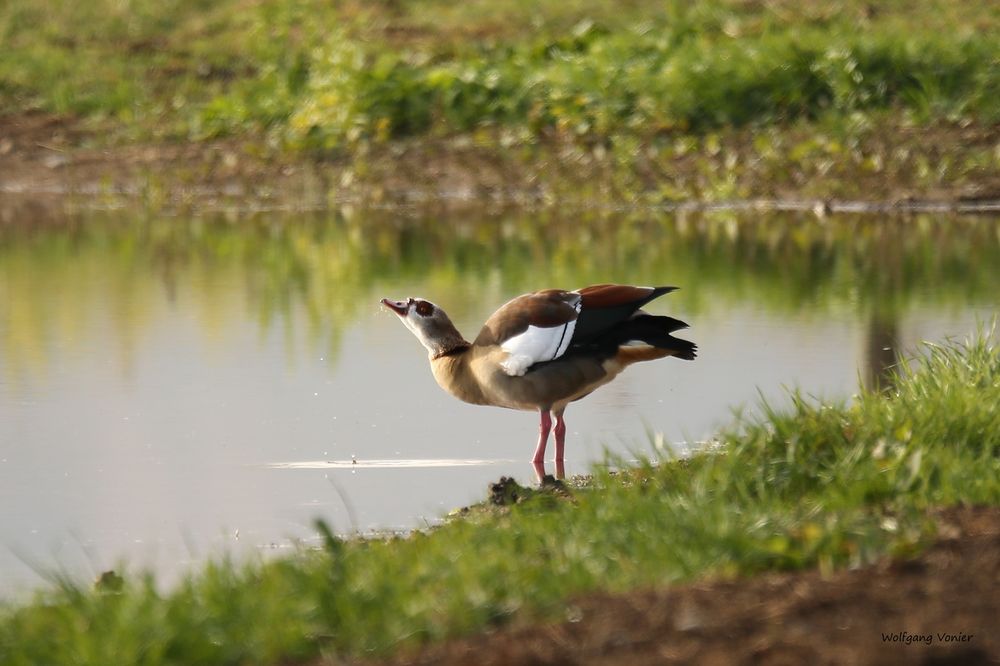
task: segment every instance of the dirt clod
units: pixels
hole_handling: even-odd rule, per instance
[[[491,504],[499,506],[509,506],[515,504],[525,498],[528,494],[527,490],[521,486],[511,477],[503,476],[499,481],[489,484],[489,500]]]

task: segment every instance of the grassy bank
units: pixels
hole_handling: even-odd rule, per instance
[[[408,136],[504,130],[496,138],[506,144],[531,142],[553,136],[593,142],[632,136],[701,134],[721,127],[782,124],[795,120],[858,119],[890,109],[917,124],[940,120],[990,123],[1000,119],[1000,70],[995,43],[1000,17],[991,5],[959,2],[880,3],[878,7],[852,0],[835,3],[752,3],[721,0],[692,4],[631,2],[612,8],[593,1],[522,3],[469,2],[457,7],[445,2],[207,2],[195,0],[69,3],[61,0],[10,0],[0,11],[0,34],[7,54],[0,63],[0,110],[9,112],[35,108],[109,122],[127,138],[146,136],[195,139],[227,134],[262,135],[283,146],[329,151]]]
[[[844,0],[834,3],[711,1],[598,3],[594,0],[519,2],[412,0],[369,2],[194,0],[71,3],[64,0],[11,0],[0,7],[0,133],[10,136],[0,146],[23,190],[52,178],[152,192],[153,206],[176,183],[223,188],[231,181],[274,184],[293,201],[303,198],[302,183],[283,181],[284,166],[320,169],[306,185],[336,198],[386,200],[416,192],[425,198],[447,198],[456,192],[519,201],[625,201],[647,206],[684,199],[721,200],[756,197],[825,199],[996,198],[999,172],[1000,64],[995,46],[1000,16],[993,5],[942,0],[878,3]],[[43,116],[26,124],[17,122],[33,112]],[[83,148],[79,163],[64,153]]]
[[[0,617],[0,661],[6,664],[67,663],[288,663],[320,654],[363,655],[488,627],[522,617],[561,615],[568,597],[596,589],[620,590],[713,576],[741,576],[769,570],[857,566],[883,555],[912,553],[934,533],[928,509],[960,503],[1000,504],[1000,351],[981,338],[964,346],[931,347],[885,393],[863,392],[847,404],[820,404],[800,396],[788,412],[767,411],[759,421],[745,422],[721,435],[719,448],[683,462],[629,468],[617,474],[597,473],[590,488],[573,492],[572,502],[544,492],[504,509],[476,512],[429,533],[383,542],[342,541],[326,531],[326,548],[273,562],[242,565],[224,562],[207,567],[167,594],[157,593],[152,579],[127,577],[123,586],[107,585],[99,590],[68,584],[40,594],[32,603],[5,609]]]

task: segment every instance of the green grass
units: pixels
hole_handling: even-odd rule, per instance
[[[1000,352],[984,334],[966,345],[932,346],[899,375],[886,393],[864,392],[845,404],[822,404],[797,394],[789,411],[765,408],[762,418],[741,422],[720,437],[720,447],[686,461],[627,468],[616,474],[596,472],[591,488],[576,491],[572,503],[541,492],[507,510],[476,513],[428,533],[386,541],[341,541],[324,528],[326,548],[267,563],[210,565],[167,594],[157,592],[152,579],[126,576],[124,588],[96,591],[67,582],[24,605],[5,609],[0,617],[0,659],[4,664],[209,663],[213,664],[274,663],[307,659],[318,654],[363,655],[506,623],[516,616],[559,616],[569,596],[597,589],[623,590],[711,576],[740,576],[768,570],[859,566],[887,553],[910,554],[934,534],[928,509],[959,503],[998,504],[1000,494]]]
[[[842,118],[891,109],[920,124],[937,120],[990,123],[1000,119],[1000,64],[995,46],[1000,14],[993,6],[957,2],[881,3],[875,11],[865,3],[846,0],[833,4],[751,3],[723,0],[660,3],[630,2],[610,8],[593,0],[495,3],[395,2],[309,2],[192,0],[70,3],[62,0],[10,0],[0,8],[0,37],[7,55],[0,62],[0,110],[38,108],[109,123],[127,137],[205,138],[224,135],[268,137],[274,145],[328,152],[409,136],[450,135],[503,128],[506,142],[532,142],[554,136],[589,142],[621,137],[706,131],[728,126],[784,124],[797,119]]]
[[[620,134],[652,135],[662,132],[696,132],[750,124],[771,124],[889,108],[901,109],[921,122],[937,118],[994,120],[1000,117],[998,60],[994,42],[979,36],[959,38],[926,34],[860,33],[805,29],[740,38],[694,33],[669,25],[645,25],[615,34],[586,21],[565,38],[497,50],[491,49],[435,64],[429,57],[389,53],[369,56],[346,36],[335,36],[310,66],[311,75],[299,98],[291,97],[286,135],[293,144],[330,149],[365,140],[380,140],[430,132],[468,132],[491,126],[509,128],[522,141],[552,133],[573,138],[601,139]],[[212,116],[221,131],[227,128],[225,112]],[[220,112],[225,104],[244,106],[223,97],[214,108]]]

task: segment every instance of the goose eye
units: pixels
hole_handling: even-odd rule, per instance
[[[415,308],[418,315],[425,316],[425,317],[431,315],[433,311],[433,306],[429,303],[425,301],[418,301]]]

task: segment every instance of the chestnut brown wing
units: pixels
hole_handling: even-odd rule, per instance
[[[642,306],[664,294],[674,291],[676,287],[669,286],[649,287],[609,284],[587,286],[577,291],[582,296],[582,306],[571,344],[585,344],[607,332],[618,324],[627,320]]]

